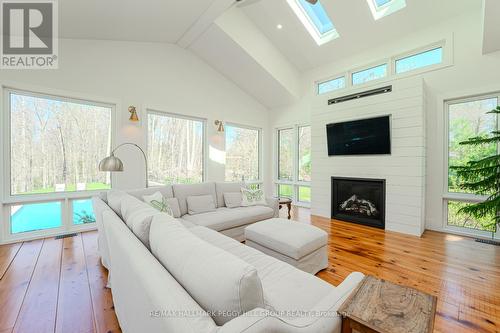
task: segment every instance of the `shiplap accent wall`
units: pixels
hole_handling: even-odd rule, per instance
[[[425,88],[423,80],[419,78],[410,78],[392,81],[393,89],[392,93],[369,97],[328,106],[326,101],[330,98],[374,88],[375,86],[318,98],[312,109],[312,208],[312,214],[327,217],[331,217],[331,176],[386,179],[386,230],[421,236],[425,228],[425,148],[426,144],[425,133]],[[392,155],[341,156],[329,157],[327,153],[326,124],[375,117],[391,114],[391,131]]]

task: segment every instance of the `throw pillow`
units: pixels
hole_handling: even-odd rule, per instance
[[[175,215],[174,214],[171,207],[167,201],[159,191],[151,195],[147,195],[143,196],[143,200],[151,206],[156,209],[169,215],[173,217]]]
[[[215,211],[216,209],[214,198],[212,195],[200,195],[198,196],[189,196],[186,198],[188,211],[188,214],[193,215],[209,212]]]
[[[259,205],[267,205],[267,203],[264,197],[264,192],[260,189],[253,190],[251,189],[243,188],[242,186],[241,190],[242,198],[242,202],[241,206],[245,207]]]
[[[173,220],[166,223],[160,213],[153,218],[150,233],[151,252],[163,265],[175,279],[200,306],[210,314],[217,325],[221,326],[233,319],[256,308],[266,308],[261,281],[256,268],[235,255],[202,239],[184,227],[180,221]],[[232,332],[241,330],[227,330]]]
[[[173,213],[173,217],[176,218],[180,218],[181,216],[181,214],[179,202],[177,198],[167,198],[166,201],[170,207]]]
[[[241,192],[228,192],[223,194],[224,198],[225,206],[228,208],[234,208],[241,207],[242,201],[242,196]]]

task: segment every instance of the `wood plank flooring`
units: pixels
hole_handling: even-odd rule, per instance
[[[500,332],[500,247],[477,243],[468,238],[428,231],[420,238],[398,234],[318,217],[310,217],[308,210],[294,207],[292,216],[295,220],[316,225],[329,233],[330,266],[317,276],[337,286],[351,271],[359,271],[403,285],[413,287],[438,297],[437,314],[434,332],[446,333],[467,332]],[[0,333],[14,332],[39,333],[50,332],[94,333],[121,332],[114,311],[111,291],[105,288],[108,273],[100,264],[97,248],[97,232],[90,232],[61,240],[47,239],[0,246]]]
[[[110,290],[105,288],[108,272],[100,265],[97,249],[97,232],[91,232],[64,239],[55,240],[54,238],[0,246],[0,269],[6,268],[0,280],[0,333],[46,333],[50,332],[77,333],[103,332],[104,333],[121,332],[114,312]]]

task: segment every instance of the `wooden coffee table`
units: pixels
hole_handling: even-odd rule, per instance
[[[372,276],[366,276],[345,302],[341,306],[338,311],[342,318],[342,333],[351,333],[353,329],[361,333],[431,333],[433,329],[437,298],[414,289],[397,285],[387,281],[378,279]]]
[[[279,209],[281,209],[283,205],[286,205],[288,210],[288,219],[291,219],[291,208],[292,200],[289,198],[278,198],[279,202]]]

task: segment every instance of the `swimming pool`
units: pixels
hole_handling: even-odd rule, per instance
[[[40,230],[55,228],[62,226],[62,204],[59,200],[55,202],[51,202],[30,204],[19,205],[11,207],[11,230],[12,234]],[[94,217],[91,199],[84,199],[80,200],[72,200],[73,209],[72,224],[82,224],[83,222],[81,218],[82,215],[88,215],[93,218]]]

